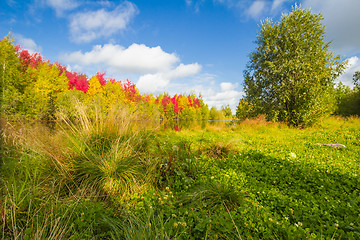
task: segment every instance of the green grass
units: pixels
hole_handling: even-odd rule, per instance
[[[142,128],[133,121],[135,117],[125,109],[117,110],[106,116],[99,115],[95,118],[89,118],[86,109],[79,108],[80,123],[74,123],[65,117],[61,125],[55,131],[41,126],[3,123],[1,139],[2,143],[0,174],[1,180],[0,191],[1,239],[42,239],[46,238],[67,239],[289,239],[360,239],[360,119],[353,117],[348,119],[332,117],[311,128],[301,129],[291,128],[285,125],[266,122],[262,119],[248,120],[239,125],[208,126],[207,128],[177,131]],[[319,142],[344,144],[347,148],[337,149],[332,147],[312,145]]]

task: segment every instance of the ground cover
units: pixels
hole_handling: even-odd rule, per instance
[[[246,121],[239,125],[227,124],[220,126],[195,127],[179,131],[158,129],[150,125],[142,128],[121,117],[130,113],[115,113],[94,121],[85,117],[76,125],[69,121],[62,128],[48,129],[43,126],[17,126],[8,122],[3,122],[2,134],[1,191],[1,235],[3,239],[38,239],[42,238],[71,239],[269,239],[360,239],[360,161],[360,118],[330,118],[311,128],[299,129],[276,123],[269,123],[260,119]],[[312,143],[341,143],[347,147],[338,149],[328,146],[319,146]]]

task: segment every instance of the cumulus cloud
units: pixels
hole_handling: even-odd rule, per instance
[[[326,26],[326,31],[328,40],[332,41],[332,45],[335,51],[339,54],[352,54],[352,55],[360,53],[360,23],[359,18],[360,0],[344,0],[340,1],[336,0],[329,0],[325,1],[321,0],[305,0],[302,5],[307,8],[311,8],[312,11],[317,12],[321,12],[324,18],[324,23]]]
[[[24,37],[23,35],[19,34],[14,34],[14,36],[16,43],[21,45],[23,48],[24,49],[28,50],[31,54],[36,52],[40,52],[41,51],[41,47],[37,45],[33,39]]]
[[[155,74],[146,74],[140,77],[137,83],[137,86],[141,92],[146,93],[151,93],[155,94],[166,91],[166,87],[170,84],[170,79],[166,77],[164,73],[157,73]]]
[[[357,56],[353,56],[353,57],[348,58],[348,63],[343,75],[342,75],[335,81],[336,83],[341,82],[345,85],[352,87],[354,86],[353,81],[353,76],[356,71],[360,71],[360,60]]]
[[[187,77],[197,74],[201,71],[201,65],[197,63],[192,64],[186,64],[188,65],[181,64],[174,69],[168,70],[169,71],[160,72],[153,74],[146,74],[140,77],[138,83],[137,81],[137,86],[140,91],[150,93],[161,93],[167,91],[166,87],[169,87],[170,81]]]
[[[131,74],[138,79],[137,86],[143,93],[163,93],[172,81],[181,79],[198,74],[201,71],[202,67],[199,63],[185,64],[181,63],[179,57],[172,53],[168,53],[162,50],[160,46],[154,47],[149,47],[143,44],[133,44],[127,48],[120,45],[106,44],[104,46],[98,45],[94,46],[91,51],[85,52],[78,51],[63,55],[62,58],[65,62],[79,65],[76,69],[93,68],[102,69],[113,74],[116,73],[120,75],[127,75]]]
[[[148,47],[142,44],[133,44],[127,48],[120,45],[108,44],[102,45],[104,46],[98,45],[94,46],[92,50],[84,53],[79,51],[64,55],[63,57],[67,62],[74,63],[86,66],[97,65],[109,68],[113,71],[121,73],[133,73],[144,74],[162,72],[170,70],[174,65],[180,61],[178,57],[174,53],[170,54],[162,50],[160,46],[154,47]]]
[[[84,42],[89,42],[95,39],[102,37],[108,37],[125,29],[128,25],[130,21],[138,12],[136,5],[130,2],[124,2],[118,5],[114,10],[110,11],[103,8],[95,11],[79,12],[71,16],[70,25],[70,29],[71,37],[72,41],[79,43]]]
[[[59,16],[63,15],[63,12],[75,9],[76,8],[80,5],[77,1],[71,0],[46,0],[46,5],[47,5],[55,10],[57,16]]]
[[[221,90],[222,91],[224,92],[232,90],[234,88],[238,86],[233,86],[235,85],[229,82],[223,82],[220,84]]]

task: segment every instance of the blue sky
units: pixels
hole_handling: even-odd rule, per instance
[[[85,73],[90,77],[98,71],[106,71],[108,77],[114,77],[118,80],[129,79],[136,83],[141,93],[152,93],[156,95],[165,92],[172,94],[179,93],[200,93],[207,105],[219,107],[229,104],[234,111],[243,93],[243,72],[249,59],[249,54],[257,46],[254,44],[261,20],[268,18],[279,21],[282,13],[288,13],[295,4],[301,4],[303,8],[310,8],[315,13],[322,12],[327,30],[327,41],[332,41],[332,49],[344,59],[348,59],[349,63],[345,73],[336,81],[341,81],[350,86],[353,73],[360,70],[360,23],[359,18],[360,0],[199,0],[144,0],[122,1],[58,0],[33,0],[27,1],[6,0],[0,2],[0,33],[4,38],[10,31],[16,43],[33,52],[39,52],[52,62],[58,60],[73,70]]]

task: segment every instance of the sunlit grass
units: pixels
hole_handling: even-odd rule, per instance
[[[313,238],[338,238],[355,236],[359,229],[358,221],[359,191],[360,122],[358,117],[344,118],[332,117],[311,128],[299,129],[284,124],[267,122],[262,118],[244,121],[238,125],[227,125],[178,131],[158,131],[148,126],[140,126],[132,109],[115,108],[110,114],[102,115],[100,109],[90,109],[85,106],[78,106],[78,119],[70,119],[64,115],[56,129],[50,129],[41,125],[30,125],[3,121],[1,136],[2,147],[0,171],[1,183],[1,239],[90,239],[94,236],[107,239],[132,239],[137,238],[186,239],[190,236],[197,238],[205,236],[210,239],[222,238],[235,239],[300,239],[313,234]],[[319,146],[312,143],[336,143],[346,145],[341,150],[329,146]]]

